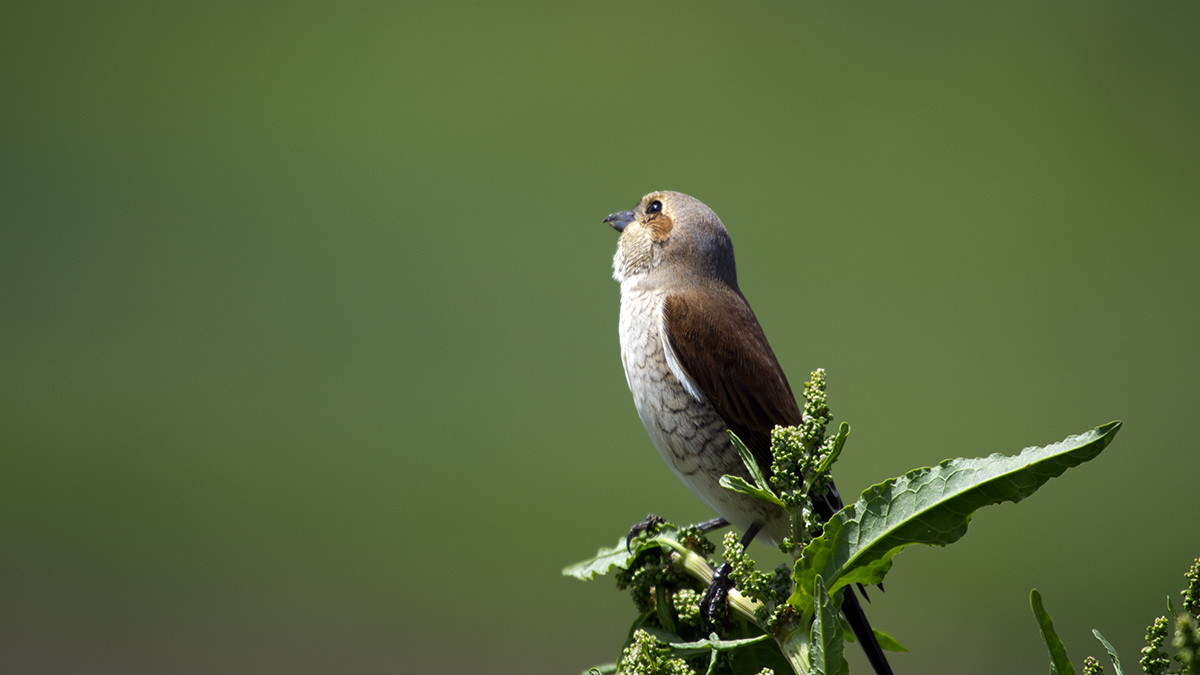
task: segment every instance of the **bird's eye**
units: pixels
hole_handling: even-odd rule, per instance
[[[647,214],[652,214],[661,212],[662,208],[662,203],[658,200],[654,200],[647,206],[646,211]]]

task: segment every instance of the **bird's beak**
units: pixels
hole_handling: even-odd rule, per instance
[[[610,214],[603,221],[621,233],[625,227],[635,219],[633,211],[624,211]]]

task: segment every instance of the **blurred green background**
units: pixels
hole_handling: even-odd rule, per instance
[[[844,494],[945,457],[1011,453],[1121,418],[1126,424],[1113,447],[1021,504],[983,510],[957,546],[904,552],[868,612],[913,652],[892,657],[897,673],[1045,672],[1047,659],[1028,606],[1028,590],[1039,587],[1076,663],[1102,650],[1089,631],[1100,628],[1135,670],[1142,633],[1200,550],[1200,456],[1195,439],[1200,363],[1200,4],[1190,1],[1153,3],[868,4],[562,3],[3,3],[0,15],[0,671],[15,673],[570,673],[615,657],[634,610],[608,579],[584,585],[559,574],[651,511],[684,522],[712,516],[671,474],[645,437],[624,381],[617,346],[618,287],[609,277],[616,236],[600,219],[658,188],[690,192],[717,210],[736,241],[741,283],[795,386],[815,367],[828,368],[833,412],[855,428],[836,475]]]

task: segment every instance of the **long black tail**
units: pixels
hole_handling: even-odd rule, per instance
[[[844,599],[842,603],[842,611],[858,641],[877,675],[892,675],[892,671],[884,653],[854,592],[854,588],[846,587],[844,595]]]

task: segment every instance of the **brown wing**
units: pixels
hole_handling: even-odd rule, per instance
[[[681,366],[705,395],[728,426],[750,449],[764,471],[769,474],[771,465],[770,434],[775,425],[799,425],[803,418],[788,382],[754,314],[742,296],[735,291],[723,288],[667,297],[663,311],[666,334]]]
[[[739,292],[723,288],[668,296],[663,311],[666,335],[681,366],[705,395],[728,426],[747,446],[769,479],[771,472],[770,434],[776,425],[789,426],[802,424],[803,418],[789,384],[753,312]],[[828,492],[814,499],[814,505],[822,520],[828,520],[843,504],[835,485],[830,480]]]

